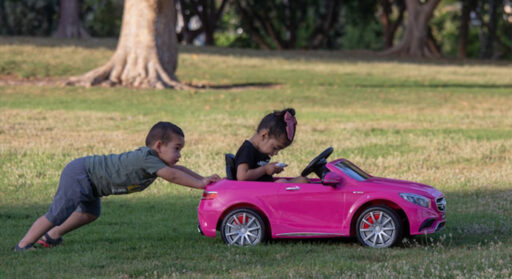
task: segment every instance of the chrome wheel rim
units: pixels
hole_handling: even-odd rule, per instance
[[[243,246],[254,245],[260,242],[262,237],[262,227],[258,219],[252,214],[245,212],[239,212],[229,217],[226,223],[224,233],[225,233],[225,237],[229,245],[236,245]]]
[[[397,231],[395,223],[390,215],[380,210],[371,211],[364,215],[359,225],[359,234],[361,239],[365,245],[372,247],[379,248],[388,247],[392,245],[396,237]]]

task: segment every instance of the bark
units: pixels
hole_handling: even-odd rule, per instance
[[[464,0],[466,1],[462,1],[462,7],[460,23],[459,30],[460,31],[459,36],[458,44],[457,55],[460,58],[466,58],[467,56],[467,47],[466,49],[469,30],[469,25],[471,9],[470,5],[470,1]]]
[[[110,86],[119,85],[140,88],[167,88],[184,89],[188,88],[177,80],[175,73],[177,67],[178,47],[175,29],[176,19],[176,9],[174,1],[164,0],[125,0],[121,32],[117,48],[111,59],[103,66],[93,70],[81,76],[71,78],[67,84],[91,86],[100,84]]]
[[[486,40],[485,36],[489,33],[492,28],[490,26],[488,22],[486,22],[481,12],[483,9],[481,5],[479,5],[475,11],[476,16],[477,16],[481,23],[480,34],[480,40],[482,48]],[[504,49],[507,51],[512,52],[512,47],[507,44],[507,43],[503,42],[501,38],[495,34],[493,41],[496,43],[492,46],[494,51],[494,45],[498,44]],[[489,58],[495,58],[496,54]]]
[[[399,10],[399,13],[397,18],[394,22],[391,18],[392,11],[393,7],[392,1],[388,0],[379,0],[382,8],[382,13],[380,18],[383,29],[384,41],[384,49],[392,48],[395,35],[398,27],[402,24],[405,10],[405,5],[402,0],[397,1],[397,5]]]
[[[480,54],[481,58],[486,58],[488,59],[493,58],[494,52],[494,46],[496,42],[497,34],[498,13],[497,9],[501,6],[501,0],[489,0],[489,19],[487,37],[486,35],[482,45],[483,47]]]
[[[183,26],[177,34],[178,41],[184,43],[189,44],[193,44],[194,40],[203,32],[201,28],[195,29],[190,29],[189,27],[191,19],[197,14],[191,12],[189,1],[183,0],[179,0],[180,7],[179,11],[183,20]]]
[[[336,23],[339,17],[339,12],[341,5],[341,1],[335,0],[331,0],[326,3],[327,7],[327,12],[326,16],[319,25],[316,30],[316,32],[311,35],[310,43],[308,48],[319,48],[327,39],[328,32],[331,30]],[[305,14],[305,11],[302,13]]]
[[[89,38],[90,36],[83,26],[82,22],[80,21],[79,14],[79,0],[60,0],[60,12],[59,23],[57,31],[54,33],[54,37],[61,38]]]
[[[227,0],[222,0],[221,4],[220,4],[219,8],[216,7],[215,0],[201,0],[203,8],[202,13],[201,11],[200,16],[202,23],[203,29],[205,33],[205,45],[214,45],[214,33],[217,28],[218,22],[227,4]]]
[[[217,7],[215,0],[180,0],[180,3],[182,11],[182,16],[184,20],[184,26],[179,35],[187,44],[191,44],[197,36],[204,32],[205,36],[205,45],[215,45],[214,34],[218,26],[218,23],[228,3],[228,0],[221,0],[220,5]],[[188,24],[191,18],[196,15],[199,17],[201,22],[201,27],[196,30],[192,30],[188,29]]]
[[[252,40],[258,44],[261,49],[290,49],[299,47],[308,49],[321,47],[328,41],[331,31],[339,19],[340,10],[342,5],[342,1],[336,0],[309,1],[305,0],[281,1],[272,0],[268,1],[248,0],[236,0],[234,3],[237,11],[239,12],[241,24],[244,29],[250,36]],[[307,26],[310,17],[315,16],[314,26]]]
[[[406,0],[407,22],[402,40],[399,44],[383,52],[386,55],[397,55],[415,57],[436,57],[440,55],[431,42],[429,44],[429,36],[428,25],[435,9],[441,0],[429,0],[422,5],[418,0]]]
[[[236,0],[235,4],[240,12],[242,17],[243,18],[252,19],[245,22],[244,29],[249,33],[251,37],[258,45],[262,49],[272,49],[272,45],[266,41],[263,35],[265,32],[258,27],[256,23],[257,22],[261,23],[262,20],[255,10],[251,7],[248,1],[240,0]],[[278,47],[278,42],[274,42]]]

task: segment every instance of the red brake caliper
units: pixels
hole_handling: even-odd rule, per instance
[[[373,224],[374,223],[371,217],[372,216],[368,216],[366,219],[366,221],[370,223],[371,224]],[[365,223],[364,222],[363,228],[366,229],[370,227],[369,224]]]
[[[239,215],[238,217],[237,215],[237,219],[240,224],[244,224],[245,222],[243,215]]]

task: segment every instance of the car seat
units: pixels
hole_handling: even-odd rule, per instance
[[[225,154],[226,168],[226,173],[227,179],[232,180],[237,180],[236,177],[235,157],[233,154],[227,153],[229,154]]]

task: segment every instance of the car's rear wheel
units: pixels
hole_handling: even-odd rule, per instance
[[[374,248],[385,248],[393,246],[402,239],[403,231],[403,226],[397,213],[392,209],[386,206],[371,206],[362,212],[359,216],[356,223],[356,235],[359,242],[364,246],[368,246]]]
[[[265,240],[266,234],[266,225],[261,216],[254,210],[247,208],[240,208],[229,212],[223,220],[221,226],[221,235],[224,242],[229,245],[235,245],[244,246],[255,245]]]

